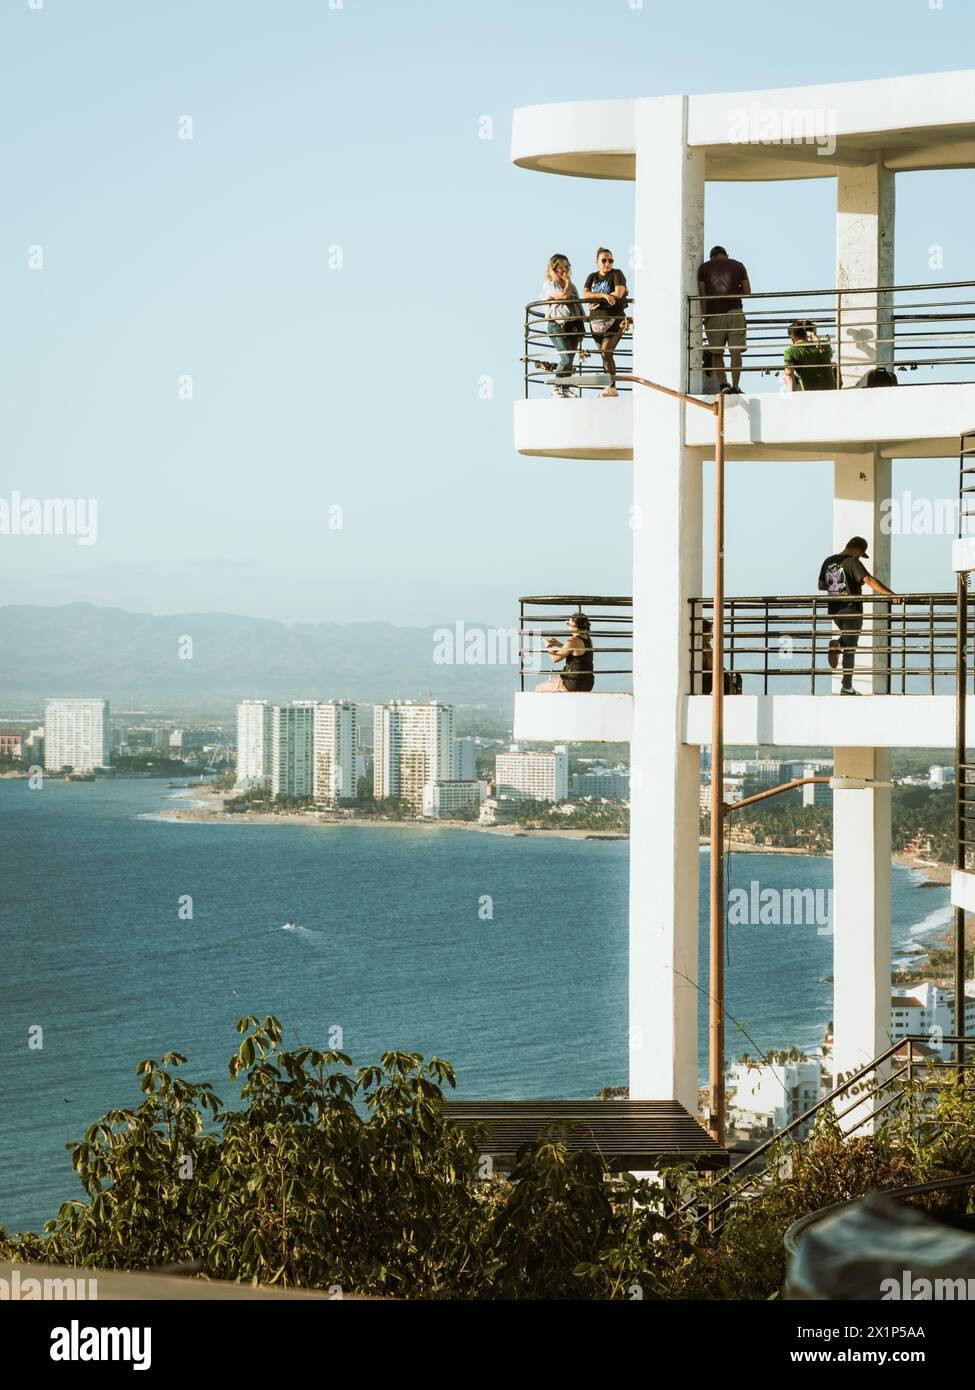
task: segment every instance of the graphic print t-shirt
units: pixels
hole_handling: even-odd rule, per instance
[[[836,595],[828,605],[828,610],[831,614],[846,609],[857,612],[862,611],[862,605],[849,603],[849,596],[858,596],[862,594],[863,580],[868,572],[860,559],[850,553],[839,553],[826,558],[822,564],[819,579],[821,584],[826,584],[826,571],[832,565],[838,565],[843,569],[846,581],[847,595]]]
[[[585,291],[600,294],[611,294],[619,287],[626,288],[626,279],[621,271],[614,269],[606,273],[598,272],[590,273],[585,282]],[[625,314],[625,295],[611,304],[604,300],[590,302],[590,317],[594,319],[621,319]]]

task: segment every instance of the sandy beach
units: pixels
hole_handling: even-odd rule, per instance
[[[260,812],[228,812],[225,808],[226,794],[203,785],[190,789],[187,799],[204,801],[202,806],[177,807],[157,813],[159,819],[216,824],[279,826],[326,826],[367,827],[379,825],[389,828],[415,829],[419,827],[430,829],[456,829],[510,837],[527,836],[574,839],[625,839],[629,837],[620,832],[566,827],[535,829],[507,825],[495,826],[443,818],[438,820],[418,821],[356,816],[326,811]]]

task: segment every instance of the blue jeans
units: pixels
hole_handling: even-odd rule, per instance
[[[551,320],[547,326],[547,331],[554,347],[560,354],[559,362],[556,371],[557,376],[570,376],[572,372],[574,355],[581,343],[583,336],[582,332],[565,332],[566,321]]]

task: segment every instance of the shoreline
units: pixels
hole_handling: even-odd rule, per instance
[[[153,819],[191,823],[230,824],[263,826],[356,827],[380,826],[405,829],[459,829],[514,838],[528,836],[570,839],[629,839],[628,834],[619,831],[575,828],[533,828],[504,825],[483,825],[479,823],[445,818],[434,820],[404,820],[371,816],[345,816],[307,810],[291,812],[229,812],[225,810],[225,793],[202,787],[198,791],[194,787],[188,800],[197,800],[203,797],[209,804],[182,809],[177,807],[151,814]]]
[[[475,822],[448,819],[408,821],[378,817],[345,816],[307,810],[286,813],[264,812],[226,812],[225,805],[227,794],[205,785],[192,788],[189,800],[204,800],[204,805],[181,809],[177,807],[152,814],[154,819],[192,823],[230,824],[272,826],[297,825],[320,827],[347,826],[382,826],[403,828],[458,829],[513,838],[531,836],[555,838],[629,840],[629,834],[622,831],[573,828],[534,828],[506,825],[485,825]],[[925,877],[918,887],[944,887],[950,884],[952,866],[898,851],[891,855],[892,863],[923,872]],[[731,841],[731,853],[830,857],[829,851]],[[699,845],[709,844],[707,837],[699,836]]]

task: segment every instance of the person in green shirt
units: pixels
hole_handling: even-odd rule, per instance
[[[831,390],[836,389],[836,374],[832,359],[832,350],[828,339],[821,341],[818,337],[814,324],[809,321],[796,321],[790,325],[788,330],[791,342],[784,355],[786,387],[788,391]]]

